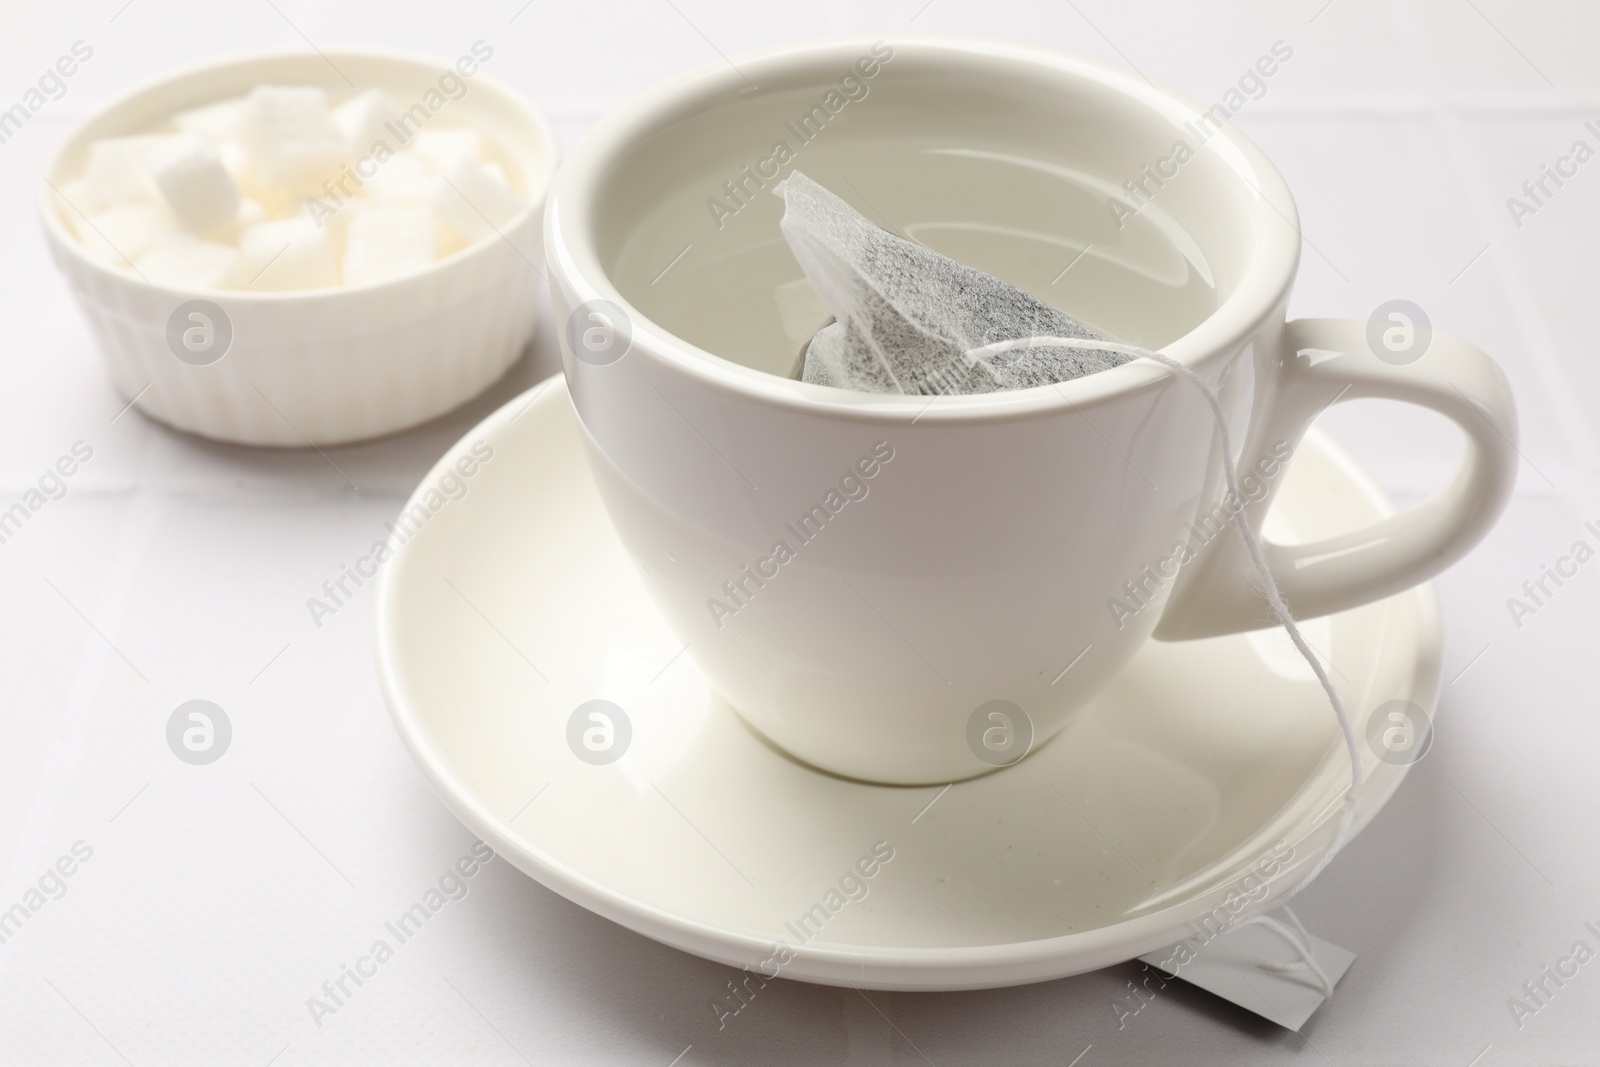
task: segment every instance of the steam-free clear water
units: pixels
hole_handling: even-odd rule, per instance
[[[1133,213],[1111,211],[1110,199],[1131,203],[1116,183],[1065,162],[1034,158],[998,147],[975,147],[879,138],[867,141],[823,137],[801,146],[784,174],[799,168],[883,227],[985,272],[998,276],[1118,339],[1156,348],[1187,333],[1211,314],[1219,304],[1215,279],[1198,246],[1161,208],[1159,193]],[[742,169],[751,159],[727,159],[711,163],[662,190],[620,243],[610,270],[622,294],[657,324],[715,355],[767,372],[792,377],[804,344],[831,316],[812,291],[778,230],[783,203]],[[729,194],[724,181],[742,181],[740,197]]]

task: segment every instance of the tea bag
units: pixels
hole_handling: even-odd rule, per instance
[[[787,204],[779,226],[806,277],[835,319],[816,333],[804,352],[803,381],[868,392],[940,395],[1019,389],[1071,379],[1128,362],[1132,357],[1119,352],[1028,343],[1029,338],[1111,340],[1080,321],[1008,283],[881,229],[801,172],[795,171],[774,190]],[[1010,341],[1021,342],[987,354],[973,351]]]
[[[872,392],[939,394],[989,392],[1065,381],[1141,358],[1161,365],[1199,391],[1212,412],[1228,492],[1242,498],[1229,419],[1217,390],[1192,369],[1167,354],[1111,339],[1005,282],[880,229],[800,171],[773,187],[787,205],[779,225],[805,276],[836,320],[817,331],[805,349],[802,378],[808,382]],[[1259,584],[1259,591],[1326,693],[1344,740],[1352,775],[1333,842],[1289,892],[1242,912],[1233,923],[1274,924],[1259,912],[1283,904],[1311,882],[1350,839],[1365,773],[1354,727],[1336,687],[1301,632],[1267,564],[1259,539],[1239,510],[1234,522]],[[1332,981],[1318,969],[1324,995],[1331,994]],[[1304,966],[1316,963],[1304,952]]]

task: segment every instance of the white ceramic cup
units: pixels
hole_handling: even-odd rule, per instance
[[[1415,586],[1459,558],[1491,528],[1516,477],[1516,416],[1503,372],[1478,349],[1404,314],[1369,321],[1283,320],[1300,248],[1296,210],[1283,180],[1253,144],[1185,98],[1081,58],[1007,44],[918,39],[832,41],[766,51],[678,76],[610,115],[582,141],[556,178],[546,214],[546,249],[567,377],[605,503],[650,592],[715,687],[761,733],[797,758],[841,775],[894,783],[941,783],[993,770],[1052,737],[1148,637],[1196,639],[1272,625],[1228,517],[1237,509],[1260,532],[1284,467],[1309,423],[1332,402],[1370,397],[1405,400],[1443,413],[1467,434],[1467,458],[1449,485],[1398,517],[1310,545],[1267,540],[1266,556],[1289,605],[1302,618],[1338,611]],[[1247,500],[1225,498],[1213,416],[1194,385],[1145,360],[1052,387],[951,397],[858,394],[786,379],[806,332],[821,324],[782,245],[772,181],[797,166],[874,218],[1034,291],[1121,338],[1160,348],[1216,385],[1230,410]]]
[[[164,76],[97,109],[68,134],[49,160],[37,188],[37,205],[48,244],[95,336],[116,389],[146,414],[185,431],[236,443],[297,448],[347,443],[403,430],[439,416],[488,388],[519,358],[532,334],[539,303],[538,232],[543,198],[560,155],[553,129],[525,98],[489,74],[481,55],[437,59],[387,49],[296,49],[227,57]],[[73,235],[72,219],[83,214],[59,191],[82,172],[92,141],[157,130],[178,112],[244,95],[260,84],[320,86],[336,98],[367,88],[382,88],[404,109],[426,100],[439,123],[485,131],[510,166],[528,204],[488,239],[413,272],[366,284],[300,291],[182,290],[146,281],[124,262],[96,257]],[[221,350],[181,359],[173,342],[174,322],[185,328],[196,301],[205,301],[200,322]]]

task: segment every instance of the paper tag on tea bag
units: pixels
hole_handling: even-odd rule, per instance
[[[1296,1032],[1327,999],[1321,979],[1304,962],[1298,950],[1284,936],[1262,923],[1246,922],[1211,937],[1198,936],[1138,958],[1162,973],[1174,976]],[[1331,985],[1339,981],[1356,957],[1354,953],[1314,936],[1304,937],[1314,963]]]

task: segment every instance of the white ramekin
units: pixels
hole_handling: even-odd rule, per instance
[[[559,158],[550,123],[522,96],[479,69],[462,80],[468,91],[438,111],[451,125],[469,125],[488,133],[518,173],[528,205],[492,237],[418,272],[371,284],[302,292],[186,291],[155,285],[89,254],[72,234],[55,190],[81,172],[90,141],[147,131],[184,109],[247,93],[258,83],[316,85],[341,93],[372,87],[384,88],[405,108],[437,83],[456,61],[385,50],[256,52],[194,67],[131,91],[82,121],[55,151],[38,185],[37,204],[53,257],[66,277],[95,335],[117,389],[151,417],[205,437],[255,445],[300,447],[356,441],[408,428],[453,409],[491,385],[517,359],[532,334],[542,279],[540,226],[545,195]],[[177,358],[167,341],[168,321],[179,306],[197,298],[221,307],[232,327],[232,344],[222,358],[201,367]]]

